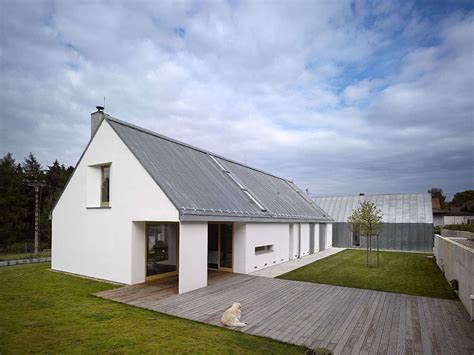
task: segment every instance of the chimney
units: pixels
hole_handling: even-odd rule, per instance
[[[104,111],[104,107],[100,106],[96,106],[97,110],[96,112],[91,113],[91,138],[92,138],[97,130],[103,119],[104,114],[103,109]]]

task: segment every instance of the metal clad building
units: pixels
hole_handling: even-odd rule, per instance
[[[356,247],[366,248],[367,238],[354,235],[347,221],[353,210],[357,208],[362,201],[372,201],[383,214],[383,228],[380,237],[380,248],[389,250],[418,251],[432,252],[433,244],[433,217],[431,195],[427,193],[417,193],[415,194],[360,195],[356,196],[321,197],[313,198],[317,205],[325,211],[334,219],[333,230],[333,246],[340,247]]]

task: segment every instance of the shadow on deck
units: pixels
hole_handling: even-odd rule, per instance
[[[173,276],[163,279],[155,280],[133,285],[130,285],[102,292],[96,293],[95,296],[140,307],[144,307],[174,295],[178,295],[178,276]],[[208,287],[216,283],[236,276],[236,274],[220,271],[208,270]]]

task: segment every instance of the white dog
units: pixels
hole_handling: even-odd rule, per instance
[[[233,304],[230,308],[225,311],[222,317],[221,322],[225,325],[231,327],[242,327],[247,325],[247,323],[241,322],[240,323],[241,313],[241,304],[239,303],[233,303]]]

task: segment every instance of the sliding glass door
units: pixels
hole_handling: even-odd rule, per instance
[[[219,256],[220,260],[219,269],[223,269],[228,271],[232,271],[232,261],[233,245],[232,238],[233,224],[220,224],[219,247],[220,245]]]
[[[158,277],[169,276],[177,274],[178,266],[178,242],[177,229],[178,225],[174,223],[148,223],[146,230],[147,243],[146,258],[146,275],[147,279],[160,278]]]

